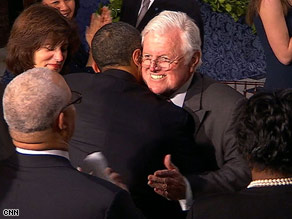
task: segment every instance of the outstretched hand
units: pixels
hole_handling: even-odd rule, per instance
[[[165,156],[164,160],[164,164],[166,168],[167,169],[156,171],[153,175],[149,175],[148,178],[148,185],[152,187],[156,193],[168,199],[175,200],[185,199],[186,187],[186,185],[183,176],[179,171],[179,170],[171,161],[171,155],[169,154]]]
[[[103,7],[101,10],[101,14],[94,13],[91,15],[91,19],[89,27],[86,28],[86,40],[89,46],[91,47],[91,43],[94,36],[97,31],[104,25],[112,22],[111,11],[108,7]]]

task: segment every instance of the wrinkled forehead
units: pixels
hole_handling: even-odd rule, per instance
[[[180,34],[178,31],[169,31],[162,33],[154,31],[149,31],[144,37],[143,50],[143,54],[148,53],[146,54],[151,54],[155,53],[157,55],[172,55],[172,54],[176,55],[180,55],[180,54],[182,50],[182,42]]]

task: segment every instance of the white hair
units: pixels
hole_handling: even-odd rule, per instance
[[[182,43],[181,48],[186,57],[187,64],[191,59],[192,56],[195,51],[201,52],[201,44],[200,31],[198,27],[194,21],[185,13],[181,12],[169,11],[164,11],[155,17],[147,24],[142,32],[142,44],[143,46],[145,36],[150,32],[155,32],[160,34],[164,34],[174,30],[174,28],[178,28],[181,32],[181,37]],[[201,62],[201,58],[197,67],[199,67],[202,61]]]
[[[4,117],[10,129],[23,133],[31,133],[45,130],[51,127],[55,119],[67,102],[70,94],[64,88],[54,81],[54,74],[57,74],[47,68],[33,68],[15,77],[7,86],[4,92],[3,101],[3,109]]]

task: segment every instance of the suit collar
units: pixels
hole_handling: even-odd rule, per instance
[[[116,69],[111,69],[107,70],[101,73],[101,74],[110,75],[113,77],[119,78],[125,80],[131,81],[133,82],[137,82],[136,78],[131,74],[128,72],[122,70]]]
[[[5,162],[7,162],[17,167],[17,166],[31,168],[37,168],[56,167],[72,167],[69,161],[65,158],[60,156],[52,155],[33,155],[21,154],[17,152],[16,152]]]
[[[202,96],[204,87],[203,82],[203,77],[202,75],[198,73],[194,73],[193,79],[189,88],[187,92],[184,104],[184,106],[189,108],[190,109],[195,112],[201,110],[202,110]]]
[[[195,133],[197,133],[203,123],[204,119],[208,113],[209,111],[205,109],[203,109],[202,100],[203,93],[204,87],[204,79],[202,75],[198,73],[195,73],[193,79],[189,88],[187,92],[184,104],[184,109],[188,111],[193,117],[195,121],[196,124]]]

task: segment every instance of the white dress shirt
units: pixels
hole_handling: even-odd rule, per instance
[[[24,149],[16,147],[16,151],[19,153],[29,155],[51,155],[60,156],[65,158],[69,160],[69,155],[68,151],[56,150],[40,150],[42,151],[32,150]]]

